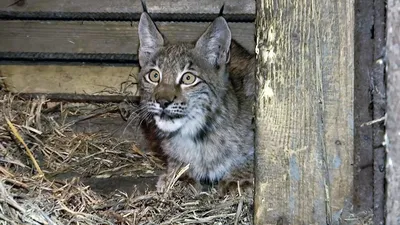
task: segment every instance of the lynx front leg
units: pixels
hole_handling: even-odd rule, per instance
[[[181,166],[182,165],[174,160],[170,160],[169,158],[167,165],[167,171],[159,176],[157,184],[156,183],[157,192],[164,192],[168,186],[168,185],[172,180],[177,172]]]

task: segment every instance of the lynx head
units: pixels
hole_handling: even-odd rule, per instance
[[[226,66],[229,60],[229,49],[231,41],[231,33],[227,23],[223,17],[217,17],[195,44],[184,43],[169,45],[146,12],[141,15],[138,29],[140,42],[139,53],[139,62],[141,69],[139,75],[141,102],[141,106],[144,110],[147,118],[153,119],[158,129],[164,132],[174,132],[184,128],[186,134],[195,133],[203,128],[207,123],[207,119],[215,113],[219,113],[218,106],[221,102],[227,87],[228,77]]]

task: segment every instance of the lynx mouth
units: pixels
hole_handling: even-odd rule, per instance
[[[185,117],[185,115],[172,113],[169,113],[165,111],[164,111],[159,115],[157,115],[161,118],[159,119],[166,120],[170,120],[179,119]]]

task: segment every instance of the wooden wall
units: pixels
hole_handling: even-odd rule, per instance
[[[140,0],[88,0],[84,1],[76,0],[1,0],[0,8],[0,76],[6,78],[1,81],[7,90],[17,93],[47,93],[49,97],[56,96],[60,99],[77,99],[72,94],[109,95],[137,95],[136,82],[136,76],[138,72],[137,60],[138,38],[137,30],[138,20],[142,11]],[[191,42],[195,41],[218,14],[220,9],[224,2],[211,0],[196,1],[192,0],[171,0],[167,1],[149,0],[145,2],[150,14],[157,23],[160,29],[169,41],[173,43],[179,41]],[[250,51],[254,52],[254,31],[255,3],[250,0],[243,1],[235,0],[225,3],[224,14],[228,21],[235,39]]]

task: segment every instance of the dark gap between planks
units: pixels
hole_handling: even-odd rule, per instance
[[[124,102],[135,103],[139,103],[140,97],[138,96],[134,96],[112,95],[96,95],[76,94],[54,93],[21,93],[17,95],[17,96],[25,100],[38,98],[43,97],[52,101],[60,102],[64,102],[87,103],[117,103]]]
[[[18,12],[0,11],[0,19],[7,20],[53,20],[76,21],[84,20],[91,21],[139,21],[141,13],[105,13],[97,12],[99,13],[87,12],[74,13],[70,12]],[[167,22],[212,22],[217,16],[218,18],[218,13],[212,13],[206,14],[200,13],[196,14],[190,13],[150,13],[150,15],[154,21]],[[229,22],[247,22],[251,23],[255,21],[255,14],[223,14],[224,18]]]
[[[58,63],[66,62],[73,62],[77,63],[81,62],[96,63],[125,63],[137,65],[138,63],[138,59],[136,54],[113,54],[91,53],[56,53],[34,52],[0,52],[0,60],[15,61],[20,61],[43,62],[60,62]]]

